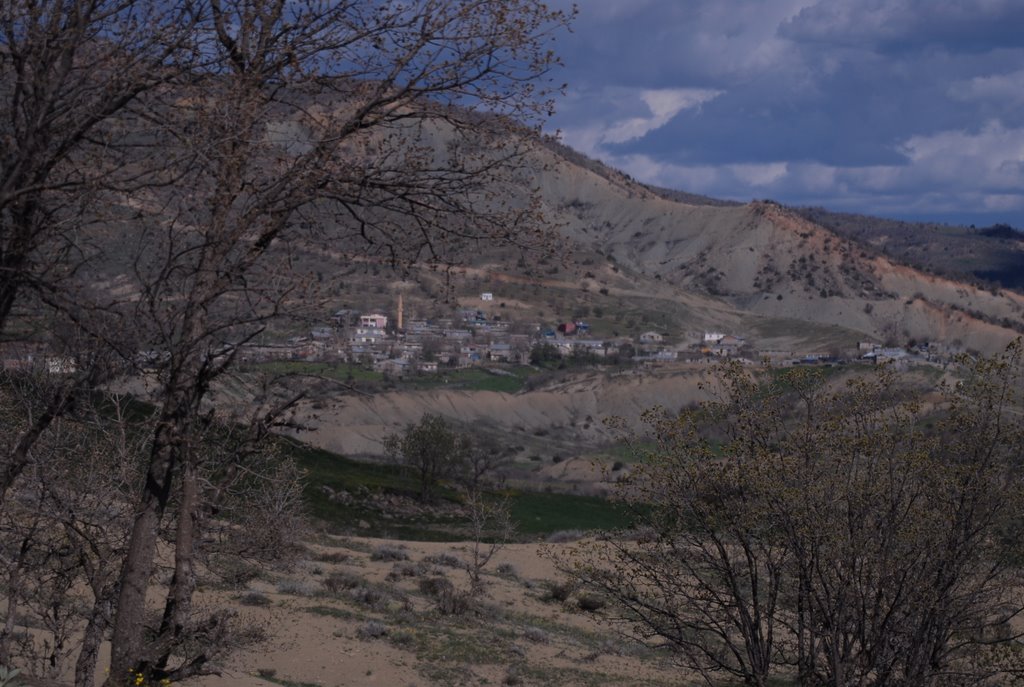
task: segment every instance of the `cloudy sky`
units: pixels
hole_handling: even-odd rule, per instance
[[[1024,0],[576,0],[580,11],[573,33],[558,42],[566,66],[560,76],[570,84],[550,128],[561,130],[564,142],[650,183],[731,199],[771,198],[788,204],[811,205],[896,217],[983,224],[1003,221],[1024,228]]]

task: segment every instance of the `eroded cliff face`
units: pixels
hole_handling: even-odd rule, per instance
[[[576,244],[606,253],[633,276],[639,288],[662,296],[668,293],[714,318],[716,302],[720,319],[730,319],[721,306],[726,304],[741,321],[747,315],[787,321],[788,328],[798,331],[800,322],[839,326],[876,339],[945,341],[983,352],[996,352],[1024,331],[1024,296],[1012,291],[983,289],[901,265],[769,201],[726,207],[691,205],[659,198],[624,180],[600,176],[585,168],[552,161],[541,178],[540,188],[566,236]]]
[[[324,409],[304,408],[304,416],[314,429],[301,435],[302,440],[329,450],[349,455],[383,455],[382,440],[386,435],[402,431],[408,424],[418,422],[424,413],[439,413],[464,430],[495,434],[509,446],[522,446],[524,454],[539,446],[547,454],[562,451],[564,455],[576,455],[616,442],[621,436],[604,423],[608,418],[622,418],[628,427],[642,431],[641,415],[648,409],[659,406],[675,410],[708,397],[708,392],[697,387],[702,381],[707,382],[705,371],[698,368],[656,375],[635,371],[610,375],[599,374],[585,375],[546,389],[515,394],[481,391],[408,391],[346,397]]]

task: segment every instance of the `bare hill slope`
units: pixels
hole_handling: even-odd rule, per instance
[[[1024,329],[1024,296],[1010,291],[987,290],[901,265],[771,202],[758,202],[737,206],[717,206],[682,203],[664,198],[622,176],[599,174],[563,159],[550,165],[540,178],[540,187],[563,232],[575,245],[603,253],[618,267],[632,274],[640,291],[674,297],[725,317],[723,305],[735,312],[735,319],[763,335],[775,328],[764,320],[788,320],[782,327],[799,330],[799,322],[841,326],[873,338],[901,342],[911,339],[955,342],[979,351],[997,351]]]

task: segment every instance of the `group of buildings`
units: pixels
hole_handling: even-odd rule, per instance
[[[588,362],[614,361],[650,364],[694,361],[726,357],[752,362],[768,359],[777,366],[836,362],[837,356],[818,352],[754,351],[742,337],[721,332],[698,332],[682,336],[647,330],[637,336],[594,337],[585,321],[566,321],[546,327],[535,323],[511,322],[473,307],[458,308],[448,317],[431,320],[405,317],[401,296],[394,320],[385,312],[342,309],[304,335],[273,341],[245,343],[238,355],[242,362],[255,363],[286,360],[347,362],[395,376],[436,372],[441,368],[463,368],[492,362],[524,365],[538,359],[576,358]],[[41,364],[52,373],[74,372],[74,361],[48,353],[42,344],[0,344],[0,361],[5,370]],[[857,357],[877,362],[892,362],[899,366],[936,360],[945,351],[936,346],[919,345],[915,348],[885,347],[875,343],[860,343]],[[493,300],[493,293],[480,294],[483,304]]]
[[[342,309],[333,313],[328,324],[313,327],[307,335],[272,344],[259,343],[246,346],[241,355],[242,361],[253,362],[281,360],[336,361],[354,363],[393,375],[436,372],[441,367],[468,367],[490,362],[528,364],[540,346],[545,353],[565,357],[584,357],[588,360],[627,359],[640,363],[670,362],[710,356],[736,356],[746,349],[743,338],[724,334],[706,333],[681,342],[661,332],[647,331],[635,337],[623,336],[600,338],[592,336],[588,322],[566,321],[551,326],[503,320],[500,316],[489,316],[479,308],[457,308],[449,317],[432,320],[406,317],[400,298],[396,317],[392,319],[386,312]],[[493,301],[493,293],[481,293],[481,302]]]

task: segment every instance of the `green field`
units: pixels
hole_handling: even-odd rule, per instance
[[[326,486],[335,491],[345,490],[351,494],[380,493],[413,497],[419,492],[415,476],[401,466],[364,463],[286,439],[281,441],[285,452],[294,457],[307,472],[305,493],[310,515],[325,524],[330,531],[392,537],[413,540],[449,540],[465,537],[468,522],[459,518],[419,517],[414,519],[386,518],[384,514],[356,503],[348,506],[330,500],[322,487]],[[587,530],[626,527],[629,523],[629,517],[610,501],[597,497],[547,492],[513,490],[493,497],[507,496],[510,510],[520,536],[541,536],[561,530]],[[458,503],[459,495],[453,490],[441,489],[440,499]]]

